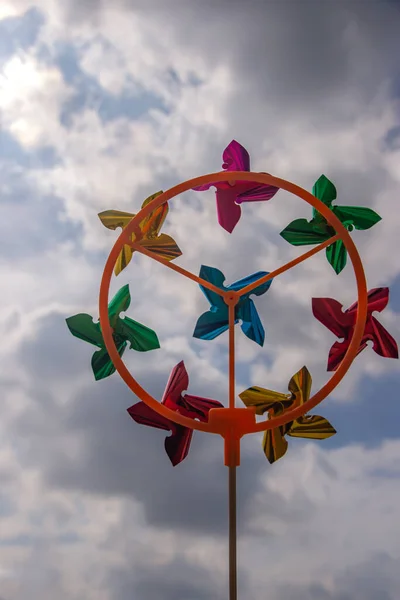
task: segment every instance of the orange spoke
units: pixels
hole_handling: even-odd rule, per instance
[[[235,407],[235,329],[234,331],[235,323],[235,304],[231,302],[228,307],[229,311],[229,378],[229,408],[231,409]]]
[[[340,239],[340,236],[337,234],[312,249],[289,262],[259,279],[251,284],[240,290],[240,294],[241,296],[252,291],[254,289],[290,269],[311,257],[321,251],[335,242]]]
[[[148,250],[142,246],[138,243],[133,242],[129,242],[130,247],[134,250],[139,252],[160,263],[172,270],[188,278],[202,286],[213,291],[222,297],[231,292],[227,292],[207,281],[179,266],[172,262],[162,258],[156,254]]]

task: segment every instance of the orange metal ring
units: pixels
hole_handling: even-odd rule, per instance
[[[106,347],[111,359],[119,374],[134,394],[155,411],[172,421],[189,428],[222,435],[226,440],[235,438],[238,442],[243,435],[275,428],[300,417],[322,402],[336,387],[345,375],[357,354],[364,331],[367,315],[367,286],[363,266],[354,242],[344,226],[329,208],[309,192],[292,183],[265,173],[224,171],[194,178],[175,186],[157,197],[135,215],[117,239],[106,262],[100,286],[99,303],[100,324]],[[358,306],[357,317],[353,334],[348,350],[338,368],[327,383],[303,405],[286,412],[280,416],[257,423],[253,408],[230,408],[212,409],[209,414],[209,420],[206,424],[187,417],[164,406],[154,398],[133,378],[119,355],[114,342],[108,315],[108,296],[113,269],[123,245],[129,242],[130,234],[138,228],[139,223],[154,210],[176,196],[195,187],[219,181],[250,181],[255,183],[272,185],[287,191],[301,198],[322,214],[343,242],[349,255],[355,274],[358,293]]]

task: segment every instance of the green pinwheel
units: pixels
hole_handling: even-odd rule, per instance
[[[332,206],[332,202],[337,198],[337,192],[335,186],[325,175],[321,175],[312,188],[312,193],[328,207],[350,232],[354,229],[363,230],[369,229],[382,218],[372,209],[361,207]],[[280,234],[289,243],[296,246],[318,244],[327,240],[335,234],[335,230],[319,212],[313,208],[313,217],[309,222],[305,219],[297,219],[291,222]],[[344,269],[347,259],[347,251],[342,240],[338,240],[326,248],[326,258],[338,275]]]
[[[119,313],[127,311],[131,301],[129,285],[125,285],[116,294],[108,306],[108,311],[110,324],[113,330],[113,338],[120,356],[122,356],[129,342],[130,348],[140,352],[146,352],[160,347],[157,335],[153,330],[127,317],[121,318]],[[99,323],[95,323],[90,315],[81,313],[66,319],[67,326],[73,335],[100,348],[93,355],[91,363],[95,379],[98,380],[106,378],[115,372],[115,368],[107,351]]]

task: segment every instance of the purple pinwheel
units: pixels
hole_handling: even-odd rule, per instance
[[[172,369],[172,370],[161,401],[166,407],[183,415],[207,423],[210,409],[215,408],[223,408],[222,404],[217,401],[184,393],[189,388],[189,379],[183,360]],[[184,460],[189,452],[193,429],[187,428],[172,421],[158,413],[141,401],[127,409],[131,417],[138,423],[172,432],[171,436],[165,438],[165,449],[173,467]]]
[[[254,182],[239,181],[234,183],[222,182],[207,184],[194,188],[195,191],[203,191],[207,190],[212,186],[216,187],[216,197],[218,221],[221,226],[231,234],[241,216],[241,209],[240,204],[244,202],[266,201],[271,199],[277,192],[280,189],[271,185],[255,185]],[[223,163],[222,168],[226,171],[245,171],[250,172],[250,158],[246,149],[240,144],[236,140],[232,140],[223,153]]]

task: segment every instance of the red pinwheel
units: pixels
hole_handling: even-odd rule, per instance
[[[240,204],[244,202],[266,201],[272,198],[280,188],[270,185],[256,185],[252,182],[240,181],[234,183],[220,182],[199,186],[193,189],[197,191],[203,191],[207,190],[212,186],[217,187],[216,195],[218,222],[227,232],[232,233],[241,216],[241,211]],[[226,147],[223,153],[223,162],[222,169],[228,171],[250,171],[250,158],[246,149],[240,144],[236,140],[232,140],[230,144]]]
[[[221,403],[214,400],[182,393],[189,387],[189,379],[183,360],[172,369],[172,370],[161,401],[165,406],[185,416],[207,422],[209,410],[213,408],[224,408]],[[131,417],[138,423],[173,432],[170,436],[165,438],[165,449],[174,467],[185,459],[189,451],[193,430],[175,423],[158,413],[141,401],[127,409]]]
[[[331,348],[329,354],[327,371],[335,371],[343,359],[352,338],[357,315],[358,302],[354,303],[349,309],[342,311],[342,304],[332,298],[312,298],[312,308],[314,316],[324,325],[337,336],[344,339],[340,342],[335,342]],[[365,329],[358,353],[367,347],[369,340],[373,342],[373,349],[378,355],[388,358],[398,358],[398,349],[396,341],[371,313],[375,311],[381,312],[387,306],[389,298],[389,287],[371,289],[368,293],[368,309]]]

